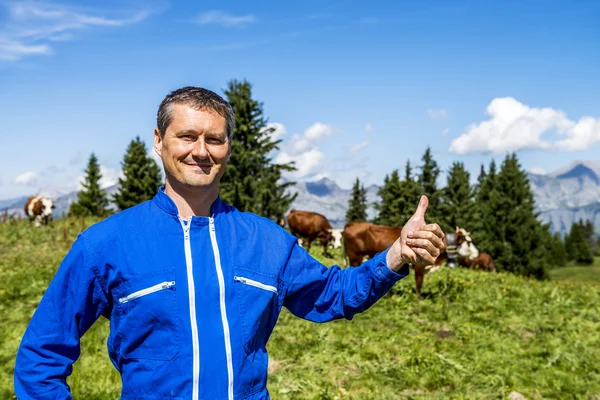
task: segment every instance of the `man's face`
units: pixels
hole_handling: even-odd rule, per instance
[[[207,189],[218,184],[225,171],[225,167],[230,154],[231,145],[228,139],[226,120],[216,112],[209,110],[198,110],[182,104],[175,104],[170,107],[172,120],[162,138],[157,128],[155,132],[155,139],[154,146],[155,150],[162,160],[167,178],[172,185],[178,183],[190,189]]]

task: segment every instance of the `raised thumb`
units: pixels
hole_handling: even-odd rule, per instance
[[[428,200],[427,196],[423,195],[422,195],[419,202],[416,212],[415,211],[414,217],[420,218],[424,219],[425,213],[428,207]]]

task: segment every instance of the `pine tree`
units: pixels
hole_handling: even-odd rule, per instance
[[[282,182],[281,172],[295,170],[293,163],[281,164],[274,164],[270,156],[278,147],[280,140],[273,140],[271,134],[274,129],[267,127],[267,120],[263,114],[263,105],[252,98],[251,84],[246,81],[229,81],[228,87],[224,92],[233,109],[236,123],[232,143],[231,157],[227,167],[226,172],[220,183],[220,195],[222,199],[242,211],[252,212],[270,219],[276,221],[283,217],[297,195],[286,194],[286,189],[296,182]]]
[[[552,238],[552,256],[553,260],[552,264],[559,267],[562,267],[566,265],[568,261],[568,257],[566,249],[563,240],[558,232],[555,232]]]
[[[161,184],[161,173],[159,168],[154,159],[148,156],[146,146],[138,135],[129,145],[121,165],[125,179],[119,178],[120,187],[118,191],[114,196],[114,201],[119,210],[123,210],[151,199],[155,196],[158,189]]]
[[[417,207],[421,194],[420,184],[414,180],[409,159],[405,166],[405,174],[404,178],[401,182],[400,189],[401,194],[400,195],[402,200],[398,203],[396,212],[398,213],[398,222],[397,226],[403,226],[413,215]],[[427,220],[432,220],[428,214]]]
[[[591,253],[593,254],[596,253],[597,249],[597,243],[595,231],[594,226],[591,220],[587,219],[585,223],[581,223],[582,230],[585,238],[587,239]]]
[[[366,190],[363,185],[362,187],[358,178],[357,177],[352,190],[352,194],[349,200],[348,205],[348,209],[346,215],[346,222],[358,222],[367,220],[367,207]]]
[[[480,174],[475,196],[475,203],[473,219],[473,228],[469,231],[476,245],[480,251],[486,252],[492,255],[498,254],[502,244],[498,239],[501,234],[501,229],[496,223],[496,218],[494,211],[498,206],[500,200],[500,196],[497,190],[497,174],[495,161],[492,159],[487,173]]]
[[[421,170],[418,181],[421,187],[421,193],[426,195],[429,199],[429,203],[426,220],[438,221],[441,220],[442,213],[440,200],[441,194],[441,190],[438,189],[437,184],[437,179],[440,173],[440,170],[436,161],[432,158],[431,150],[428,146],[422,158],[423,164],[420,168]]]
[[[399,226],[403,225],[405,221],[400,222],[400,217],[398,214],[398,202],[401,197],[401,186],[398,171],[394,170],[390,176],[386,175],[384,179],[384,185],[379,189],[378,194],[382,201],[374,206],[379,213],[373,222],[376,224],[381,225]]]
[[[492,255],[496,261],[496,265],[507,271],[526,276],[532,276],[540,279],[545,278],[549,255],[544,240],[546,227],[538,220],[535,211],[534,197],[530,187],[526,172],[522,170],[518,162],[516,154],[506,156],[496,180],[496,188],[498,196],[491,202],[489,212],[495,216],[495,228],[491,233],[491,239],[494,243]]]
[[[565,243],[569,259],[581,264],[593,264],[593,256],[589,245],[589,241],[587,237],[586,227],[582,220],[579,221],[572,224],[571,230]]]
[[[89,160],[81,190],[79,191],[77,201],[71,204],[68,214],[74,216],[90,216],[103,217],[108,214],[107,205],[108,207],[108,200],[105,191],[100,188],[99,182],[102,176],[96,155],[92,153]]]
[[[469,173],[465,170],[464,165],[460,162],[454,162],[448,174],[447,185],[443,190],[443,195],[441,207],[444,218],[440,221],[442,229],[446,231],[454,231],[456,226],[467,229],[468,231],[473,229],[472,224],[474,211],[474,205],[473,190],[470,185],[469,178]]]

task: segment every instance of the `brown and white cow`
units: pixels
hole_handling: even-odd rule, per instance
[[[329,257],[328,249],[328,245],[332,238],[332,227],[326,217],[318,213],[307,211],[301,211],[292,209],[288,215],[287,219],[290,230],[291,233],[299,239],[304,239],[307,241],[306,250],[309,250],[312,242],[316,239],[320,241],[323,246],[323,251],[325,256]]]
[[[55,207],[52,199],[41,196],[31,196],[27,201],[24,207],[25,214],[31,221],[35,221],[35,226],[39,227],[42,223],[47,225],[52,216],[52,211]]]
[[[332,248],[337,249],[342,247],[342,237],[343,229],[333,228],[332,231],[332,240],[331,244],[330,244]]]
[[[351,266],[357,266],[361,264],[366,256],[371,258],[377,254],[389,248],[401,235],[402,227],[376,225],[366,222],[353,222],[346,225],[343,232],[343,239],[345,252]],[[415,273],[416,287],[416,295],[420,298],[420,293],[426,268],[424,265],[417,264],[413,264],[412,267]]]

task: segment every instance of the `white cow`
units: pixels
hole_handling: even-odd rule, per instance
[[[52,211],[55,207],[52,199],[40,196],[31,196],[27,201],[24,207],[24,211],[26,215],[31,221],[35,221],[35,226],[39,227],[42,223],[47,225],[52,216]]]

